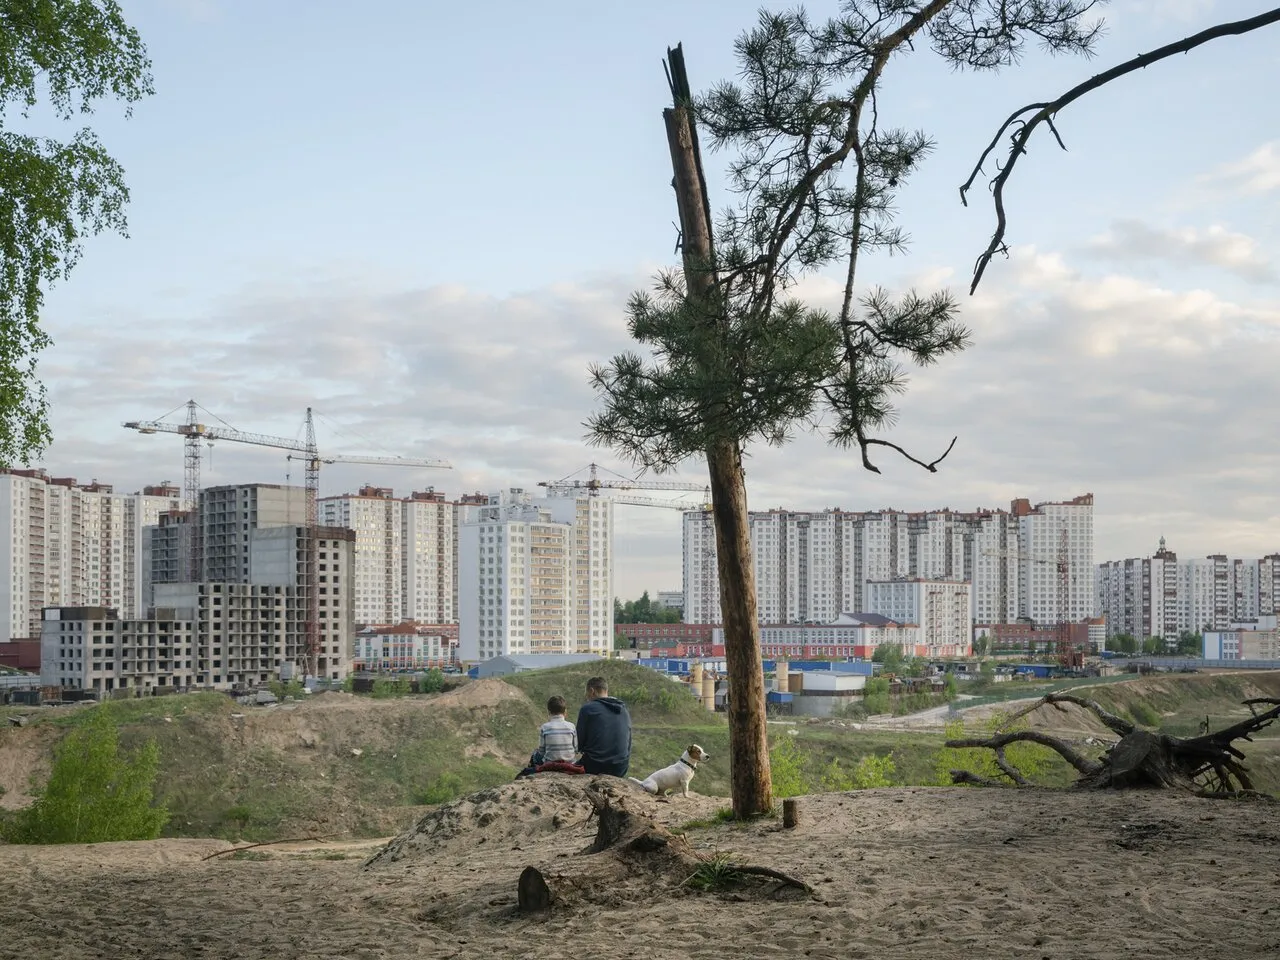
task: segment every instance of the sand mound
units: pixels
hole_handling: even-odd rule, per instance
[[[408,858],[423,857],[459,842],[471,846],[481,843],[508,845],[517,840],[545,835],[586,821],[593,808],[582,790],[591,778],[545,774],[479,792],[448,803],[425,815],[411,828],[396,838],[369,860],[367,866],[392,863]]]
[[[557,834],[566,849],[576,851],[595,834],[595,821],[589,822],[594,808],[584,793],[589,784],[601,779],[619,783],[615,778],[553,774],[542,774],[475,793],[443,805],[430,812],[368,860],[365,867],[386,866],[397,862],[432,861],[440,852],[498,855],[503,851],[519,850]],[[693,819],[708,817],[724,804],[724,799],[697,795],[657,801],[628,781],[621,781],[627,790],[635,790],[634,808],[669,828]]]
[[[483,679],[466,683],[438,697],[434,702],[443,708],[461,708],[470,709],[495,707],[505,701],[528,699],[524,693],[515,687],[499,679]]]

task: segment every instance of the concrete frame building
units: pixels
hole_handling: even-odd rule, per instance
[[[978,623],[1013,622],[1020,616],[1058,616],[1058,585],[1055,567],[1022,559],[1025,554],[1057,556],[1066,530],[1070,579],[1068,616],[1078,620],[1094,615],[1093,496],[1088,494],[1069,501],[1034,504],[1025,499],[1012,501],[1010,511],[979,509],[968,513],[946,510],[912,513],[892,510],[852,512],[835,509],[816,512],[777,510],[751,512],[748,522],[755,556],[760,623],[826,623],[844,611],[863,607],[864,583],[909,578],[971,582],[970,616]],[[683,568],[684,620],[691,623],[718,623],[721,619],[713,521],[709,511],[686,511],[683,526]]]
[[[288,526],[250,530],[249,560],[260,579],[253,583],[185,582],[154,584],[155,604],[144,618],[120,618],[113,609],[101,607],[48,607],[42,612],[41,673],[43,683],[107,694],[122,690],[148,692],[157,688],[206,687],[216,689],[255,687],[276,680],[302,676],[306,663],[306,599],[299,585],[299,572],[305,561],[306,528]],[[318,677],[340,681],[349,670],[352,641],[349,571],[353,534],[345,529],[318,528],[319,626]]]
[[[0,602],[6,613],[0,620],[0,642],[42,636],[42,608],[59,605],[111,607],[137,617],[145,611],[147,596],[146,528],[157,523],[162,512],[181,508],[179,488],[166,483],[131,494],[115,493],[112,486],[95,482],[83,485],[70,478],[54,478],[42,470],[0,470]]]

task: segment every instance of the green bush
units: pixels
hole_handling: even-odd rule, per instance
[[[869,789],[893,786],[896,770],[894,762],[891,756],[866,755],[859,760],[853,771],[853,789]]]
[[[375,679],[371,695],[376,699],[383,699],[403,697],[409,695],[411,691],[409,680],[403,676],[395,679]]]
[[[446,803],[463,794],[465,786],[461,777],[452,773],[443,773],[436,778],[431,785],[421,792],[416,799],[419,804],[426,805],[433,805]]]
[[[895,773],[895,765],[891,756],[879,756],[872,754],[860,758],[851,771],[846,772],[837,758],[833,758],[824,770],[820,780],[821,789],[828,792],[843,792],[892,786]]]
[[[11,842],[37,844],[109,842],[157,838],[168,819],[168,810],[155,802],[154,787],[159,765],[159,749],[152,739],[131,755],[121,755],[117,727],[107,704],[94,707],[86,722],[70,731],[55,748],[50,780],[35,802],[6,823],[5,838]]]
[[[868,678],[864,691],[863,703],[867,714],[872,715],[883,714],[891,712],[890,686],[888,679],[881,677]]]
[[[425,672],[417,681],[418,689],[419,693],[424,694],[440,693],[444,687],[444,675],[441,670],[433,668]]]
[[[957,694],[957,683],[955,675],[951,672],[947,672],[944,680],[943,697],[948,702],[955,701]]]
[[[298,699],[305,695],[303,684],[299,681],[295,680],[287,683],[279,681],[274,681],[269,684],[269,689],[278,699],[283,700],[286,696]]]
[[[984,748],[960,748],[942,747],[935,758],[935,785],[952,785],[951,770],[967,770],[982,777],[996,780],[1007,779],[996,764],[994,751]],[[1033,782],[1046,772],[1051,754],[1049,748],[1027,742],[1015,742],[1005,747],[1005,756],[1009,764],[1019,771],[1025,778]],[[998,733],[1027,729],[1026,719],[1011,724],[1006,712],[996,712],[973,735],[988,737]],[[968,734],[963,720],[959,719],[945,724],[945,736],[947,740],[966,738]]]
[[[770,750],[769,755],[774,800],[806,794],[810,788],[804,770],[807,758],[792,736],[787,735],[778,740]]]

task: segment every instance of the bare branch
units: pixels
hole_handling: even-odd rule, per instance
[[[1008,154],[1004,164],[991,182],[992,197],[997,221],[995,231],[987,248],[976,260],[970,294],[975,292],[991,259],[998,253],[1007,253],[1007,247],[1004,241],[1007,223],[1004,207],[1004,190],[1019,157],[1025,153],[1028,141],[1039,125],[1046,122],[1052,129],[1052,119],[1059,111],[1086,94],[1126,75],[1178,54],[1187,52],[1218,38],[1245,34],[1280,21],[1280,7],[1251,18],[1218,25],[1124,62],[1079,84],[1052,101],[1027,105],[1014,112],[1002,125],[960,191],[962,202],[968,203],[965,196],[982,169],[985,161],[1000,138],[1014,126],[1018,131],[1011,136]],[[1063,142],[1054,129],[1054,135],[1061,147]]]
[[[931,461],[925,462],[913,456],[900,446],[889,441],[877,438],[870,438],[859,434],[857,440],[861,449],[863,465],[865,469],[877,473],[882,472],[870,460],[868,454],[868,447],[873,445],[886,447],[896,451],[906,459],[933,473],[937,473],[937,465],[947,457],[958,441],[958,436],[954,437],[942,455]]]
[[[1031,782],[1026,779],[1007,759],[1004,747],[999,747],[994,751],[995,755],[995,763],[999,769],[1019,786],[1032,786]]]
[[[1132,732],[1135,728],[1134,724],[1106,710],[1095,701],[1070,694],[1050,693],[1045,696],[1042,702],[1050,704],[1070,703],[1088,710],[1096,716],[1111,730],[1120,736],[1124,736]]]

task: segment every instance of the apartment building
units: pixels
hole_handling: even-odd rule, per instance
[[[116,493],[109,484],[79,484],[72,478],[51,477],[45,470],[1,470],[0,475],[0,602],[5,614],[0,620],[0,642],[42,635],[41,611],[48,606],[110,607],[134,617],[146,611],[148,568],[145,556],[148,526],[158,523],[161,513],[182,507],[179,488],[166,483],[129,494]]]
[[[461,525],[458,554],[459,612],[459,658],[468,662],[509,654],[586,653],[606,655],[613,645],[612,579],[612,503],[606,498],[565,495],[536,499],[522,489],[514,488],[494,495]]]
[[[201,580],[206,582],[249,583],[255,580],[250,563],[252,533],[257,529],[305,524],[307,516],[305,488],[298,486],[255,483],[204,488],[200,494]]]
[[[108,694],[118,691],[150,692],[162,688],[184,689],[199,685],[201,657],[195,622],[189,617],[179,619],[173,611],[165,611],[158,619],[120,619],[113,609],[101,607],[52,607],[44,610],[41,625],[41,684]]]
[[[328,525],[346,527],[355,531],[355,616],[357,623],[391,625],[406,620],[433,623],[457,622],[458,583],[456,578],[459,528],[467,509],[488,503],[488,496],[471,494],[452,502],[432,488],[398,499],[391,488],[364,486],[356,493],[320,499],[318,506],[320,521]]]
[[[1257,559],[1229,558],[1223,554],[1180,560],[1161,537],[1157,551],[1152,556],[1106,562],[1096,567],[1096,604],[1105,617],[1108,637],[1123,633],[1140,638],[1155,636],[1174,643],[1181,632],[1225,631],[1233,623],[1276,615],[1280,592],[1280,553]]]
[[[970,615],[976,623],[1015,622],[1019,616],[1057,617],[1060,605],[1056,566],[1043,562],[1065,548],[1070,576],[1066,614],[1075,620],[1093,615],[1093,496],[1088,494],[1068,501],[1032,504],[1027,500],[1014,500],[1009,511],[981,509],[963,513],[946,509],[914,513],[892,510],[853,512],[836,509],[813,512],[778,510],[751,512],[749,519],[755,564],[761,623],[823,623],[862,606],[866,582],[913,578],[971,582]],[[683,542],[684,617],[687,622],[721,622],[714,528],[710,512],[692,510],[684,515]]]
[[[53,606],[42,611],[41,672],[42,683],[109,694],[123,689],[146,692],[165,687],[227,689],[258,686],[285,677],[302,677],[307,669],[306,592],[300,585],[307,540],[305,527],[286,526],[252,530],[248,556],[258,578],[254,583],[179,582],[154,584],[154,604],[145,617],[119,617],[112,608]],[[352,533],[346,529],[317,528],[318,578],[317,677],[341,680],[349,670],[353,625],[350,615],[350,582],[346,575],[352,554]]]
[[[918,625],[921,641],[930,657],[947,657],[968,656],[972,651],[973,624],[970,609],[971,585],[963,582],[910,578],[880,581],[867,581],[864,586],[864,602],[861,609],[871,614],[876,614],[893,621]]]

